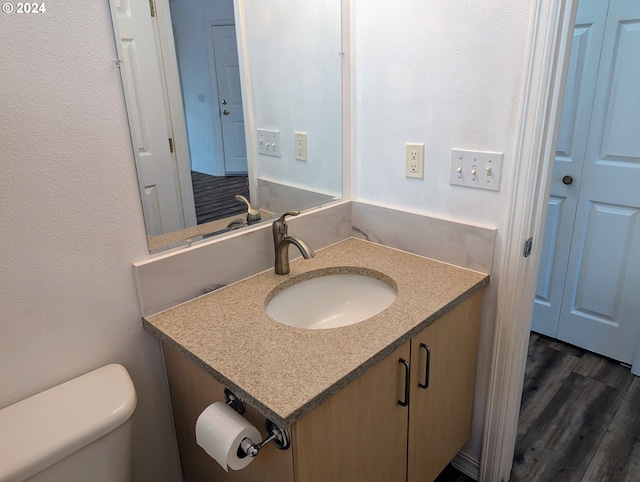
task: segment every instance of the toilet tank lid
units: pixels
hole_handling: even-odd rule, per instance
[[[35,474],[112,431],[128,420],[134,412],[137,400],[135,389],[127,371],[122,365],[112,363],[9,406],[0,411],[0,481],[22,480]]]

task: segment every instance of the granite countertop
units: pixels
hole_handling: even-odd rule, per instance
[[[434,321],[488,283],[488,275],[354,238],[351,238],[316,252],[316,256],[310,260],[298,259],[291,262],[291,274],[277,276],[272,269],[143,319],[144,327],[176,349],[276,424],[288,428]],[[291,327],[276,322],[265,313],[265,301],[281,283],[291,283],[293,277],[310,277],[309,271],[345,266],[374,270],[391,278],[397,286],[397,298],[386,310],[360,323],[340,328],[312,330]]]
[[[230,222],[238,220],[245,220],[246,216],[242,213],[237,215],[231,216],[201,224],[158,235],[148,235],[147,238],[150,252],[154,252],[159,249],[170,247],[184,241],[206,235],[223,231],[229,231],[228,226]],[[266,220],[275,215],[272,212],[260,209],[261,219]]]

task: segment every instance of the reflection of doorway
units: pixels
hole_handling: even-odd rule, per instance
[[[191,170],[214,176],[224,176],[230,173],[247,173],[246,160],[243,166],[234,166],[235,157],[246,159],[244,131],[240,137],[231,135],[227,127],[242,128],[242,108],[233,4],[232,0],[212,2],[205,0],[175,0],[170,3],[170,10],[180,83],[167,86],[182,97],[191,162]],[[225,168],[225,158],[228,153],[232,169]]]
[[[246,211],[246,206],[235,198],[235,193],[248,197],[246,183],[229,176],[247,176],[247,166],[244,126],[233,2],[232,0],[170,0],[170,15],[180,81],[168,86],[173,96],[181,99],[183,105],[191,167],[191,176],[197,221],[200,224]],[[220,206],[213,205],[217,201],[221,202]]]
[[[231,25],[211,25],[212,47],[214,58],[211,62],[214,67],[217,89],[217,96],[221,122],[221,130],[224,158],[224,171],[226,175],[247,174],[247,156],[240,79],[237,45],[235,26]]]
[[[640,138],[637,127],[640,123],[640,104],[637,93],[640,77],[637,60],[640,56],[640,3],[621,0],[611,0],[609,5],[599,0],[581,0],[579,4],[561,123],[534,309],[533,330],[627,363],[632,363],[640,334],[640,192]]]

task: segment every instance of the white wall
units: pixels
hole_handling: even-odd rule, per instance
[[[359,200],[381,203],[442,217],[497,227],[497,245],[491,283],[484,306],[473,436],[466,452],[479,460],[499,278],[502,237],[505,231],[513,165],[522,108],[526,57],[532,18],[531,3],[500,0],[453,2],[446,0],[408,0],[397,2],[390,8],[368,0],[353,0],[353,167],[354,197]],[[450,148],[470,149],[505,152],[501,188],[498,193],[448,185]],[[425,180],[407,179],[404,175],[404,146],[406,142],[425,142]]]
[[[161,354],[157,340],[142,329],[131,262],[148,257],[148,252],[119,72],[113,65],[116,56],[108,2],[63,1],[46,3],[46,13],[26,15],[0,14],[0,79],[0,265],[0,408],[102,365],[113,362],[123,363],[129,371],[138,392],[138,405],[134,417],[134,480],[179,481],[179,471]]]
[[[256,128],[280,130],[282,157],[257,155],[257,174],[259,178],[333,195],[341,195],[342,154],[341,93],[340,75],[341,69],[340,0],[323,0],[301,2],[297,0],[244,0],[247,44],[246,48],[251,81],[252,99]],[[308,133],[307,162],[295,160],[294,137],[295,131]]]

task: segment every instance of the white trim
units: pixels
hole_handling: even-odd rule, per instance
[[[195,226],[197,223],[191,176],[191,163],[186,123],[182,95],[181,85],[171,18],[168,0],[155,0],[156,12],[156,34],[158,38],[160,58],[168,107],[168,128],[172,135],[174,148],[174,153],[185,227]]]
[[[341,72],[342,92],[342,199],[351,199],[352,193],[351,154],[352,150],[351,139],[351,115],[352,111],[351,100],[351,60],[352,56],[351,33],[352,29],[351,20],[352,18],[350,0],[342,0],[341,7],[341,38],[342,60]]]
[[[633,363],[631,370],[631,373],[636,376],[640,376],[640,337],[637,343],[637,344],[635,353]]]
[[[480,481],[505,481],[509,479],[512,465],[536,282],[542,236],[561,105],[577,4],[577,0],[537,0],[535,6],[534,19],[522,118],[514,167],[510,209],[501,264],[497,314],[480,472]],[[524,241],[534,236],[534,252],[529,258],[523,256]]]
[[[454,458],[451,462],[451,465],[458,470],[469,477],[477,481],[479,477],[480,466],[480,462],[466,452],[460,451]]]
[[[247,43],[246,34],[246,19],[243,0],[234,0],[234,13],[236,30],[239,67],[239,74],[241,79],[241,89],[244,121],[245,125],[245,136],[247,155],[248,178],[250,198],[252,206],[256,208],[260,206],[257,182],[257,148],[255,144],[255,125],[254,112],[249,65],[249,61],[246,47]]]

